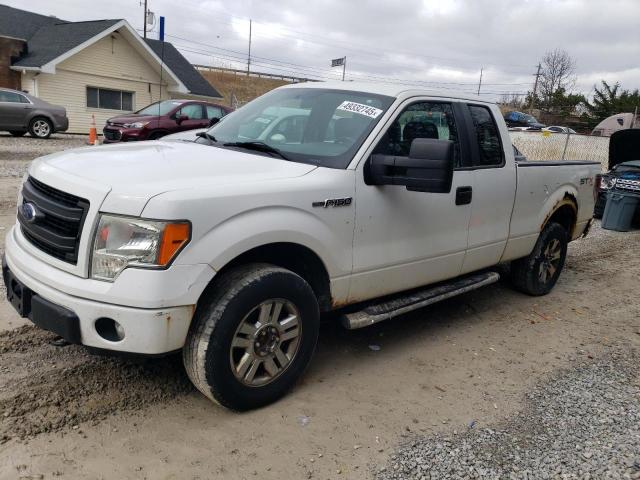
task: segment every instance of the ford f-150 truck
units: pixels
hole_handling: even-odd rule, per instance
[[[97,349],[158,355],[181,350],[188,376],[203,394],[229,408],[245,411],[277,400],[295,383],[311,360],[317,341],[321,314],[334,310],[347,328],[359,328],[497,281],[503,269],[495,266],[509,263],[512,285],[530,295],[544,295],[553,288],[563,267],[568,243],[587,233],[594,206],[594,178],[601,168],[596,162],[516,162],[507,128],[497,106],[476,97],[451,96],[407,87],[350,83],[316,83],[284,86],[252,101],[197,137],[195,142],[154,141],[69,150],[33,161],[19,195],[16,225],[7,233],[3,271],[8,298],[21,315],[69,341]]]

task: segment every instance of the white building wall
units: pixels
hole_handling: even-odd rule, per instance
[[[134,111],[160,99],[170,98],[165,79],[160,80],[160,75],[117,31],[57,65],[55,74],[43,74],[24,73],[22,79],[22,88],[50,103],[66,107],[69,120],[69,133],[88,133],[92,116],[94,114],[99,134],[108,118],[128,112],[95,108],[88,108],[87,103],[87,87],[99,87],[133,92]]]

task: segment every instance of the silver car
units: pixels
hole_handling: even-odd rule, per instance
[[[53,132],[67,131],[69,123],[64,107],[52,105],[38,98],[17,90],[0,88],[0,131],[9,131],[11,135],[19,137],[28,132],[34,137],[44,139],[48,138]]]

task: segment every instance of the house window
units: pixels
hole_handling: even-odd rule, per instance
[[[131,111],[133,110],[133,92],[129,92],[116,90],[92,87],[87,87],[87,107],[92,108]]]

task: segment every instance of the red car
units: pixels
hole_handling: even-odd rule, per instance
[[[103,130],[104,138],[104,143],[112,143],[128,141],[153,140],[169,134],[193,129],[204,128],[214,123],[233,110],[227,107],[202,101],[184,100],[164,100],[150,105],[134,113],[109,118]]]

